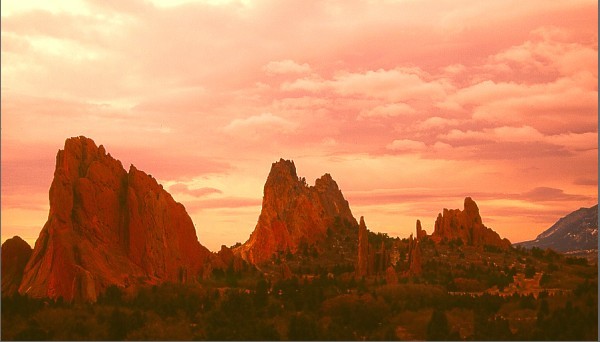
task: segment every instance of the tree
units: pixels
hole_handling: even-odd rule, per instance
[[[289,329],[288,336],[289,340],[301,340],[305,341],[318,339],[318,330],[316,321],[313,317],[302,313],[291,316],[289,324]]]
[[[267,282],[264,278],[261,278],[257,283],[255,298],[255,303],[257,307],[263,307],[267,304],[268,298],[268,292],[269,286]]]
[[[127,334],[130,328],[127,323],[126,315],[122,311],[117,308],[115,308],[112,312],[110,316],[108,321],[109,325],[108,332],[110,340],[123,340]]]
[[[449,340],[450,330],[448,324],[447,318],[445,312],[439,309],[435,309],[432,314],[431,318],[427,326],[427,340]]]

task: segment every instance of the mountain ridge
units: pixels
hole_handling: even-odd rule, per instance
[[[568,214],[561,218],[549,228],[540,233],[535,239],[516,243],[513,245],[528,248],[536,247],[544,249],[551,248],[559,252],[566,253],[573,253],[598,250],[598,204],[588,208],[583,207]]]

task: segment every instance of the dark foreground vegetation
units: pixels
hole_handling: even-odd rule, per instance
[[[17,296],[2,299],[2,340],[371,340],[597,340],[598,330],[597,265],[589,265],[583,260],[570,258],[540,250],[481,251],[476,262],[475,254],[461,246],[448,245],[425,247],[426,262],[422,276],[401,276],[396,284],[388,284],[384,275],[355,279],[351,266],[316,267],[305,261],[306,272],[284,279],[256,271],[242,273],[216,272],[211,279],[192,284],[167,284],[139,289],[136,293],[128,293],[117,287],[111,287],[93,304],[56,302]],[[522,271],[527,278],[544,270],[543,289],[535,294],[480,291],[492,287],[511,287],[510,275]],[[401,261],[397,266],[401,275],[404,266]],[[523,261],[521,271],[518,260]]]

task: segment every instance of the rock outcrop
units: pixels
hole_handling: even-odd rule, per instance
[[[358,254],[356,270],[356,277],[360,278],[368,275],[369,273],[368,264],[369,266],[369,250],[368,231],[363,217],[361,215],[360,222],[358,232]]]
[[[418,237],[417,239],[413,239],[412,233],[409,238],[409,246],[408,257],[409,269],[408,271],[409,275],[416,276],[421,275],[422,271],[421,248]]]
[[[248,241],[241,246],[236,248],[234,252],[250,263],[255,264],[269,260],[277,251],[296,253],[300,244],[306,244],[314,246],[325,239],[328,229],[334,227],[333,223],[338,218],[357,227],[356,221],[352,215],[348,203],[344,198],[336,183],[328,173],[315,181],[315,186],[308,186],[304,179],[297,176],[294,162],[282,159],[273,163],[265,185],[261,212],[257,224]]]
[[[422,229],[421,223],[420,220],[417,220],[416,223],[416,237],[417,239],[421,239],[427,236],[427,235],[426,231]]]
[[[474,246],[482,246],[486,245],[498,247],[504,249],[510,248],[511,244],[509,240],[503,239],[494,231],[483,224],[477,204],[469,197],[466,197],[464,201],[464,210],[457,209],[444,209],[437,217],[433,234],[432,239],[437,242],[444,241],[451,241],[459,238],[464,244]]]
[[[398,277],[395,270],[393,266],[390,265],[386,270],[386,283],[391,285],[399,283],[398,282]]]
[[[31,257],[25,269],[19,292],[34,297],[63,298],[67,300],[95,301],[97,295],[110,285],[125,287],[140,284],[154,284],[166,281],[182,282],[194,279],[198,276],[211,253],[198,242],[194,226],[183,205],[176,202],[153,177],[131,166],[127,173],[121,163],[106,152],[102,145],[98,146],[90,139],[84,137],[68,138],[63,149],[57,153],[54,177],[49,193],[50,207],[48,219],[37,240]]]
[[[11,296],[17,292],[22,279],[24,269],[32,253],[32,248],[23,240],[18,236],[13,236],[15,237],[6,240],[1,247],[1,291],[2,297],[7,296]]]
[[[235,272],[239,272],[243,270],[245,263],[243,259],[238,255],[234,254],[231,248],[230,248],[222,244],[220,251],[216,253],[218,257],[222,263],[222,268],[229,269]]]

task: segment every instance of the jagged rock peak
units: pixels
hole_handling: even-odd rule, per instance
[[[420,220],[417,220],[416,223],[416,239],[421,239],[427,236],[427,235],[426,231],[422,229],[421,223]]]
[[[351,212],[348,204],[331,175],[327,174],[316,180],[315,186],[309,186],[304,177],[297,177],[296,169],[293,161],[281,159],[277,162],[273,163],[265,184],[261,212],[257,224],[248,241],[233,251],[252,264],[259,263],[269,259],[276,251],[290,251],[294,253],[302,242],[315,246],[325,239],[328,229],[333,227],[334,221],[346,222],[356,227],[358,225]]]
[[[506,249],[510,247],[510,241],[503,239],[494,231],[483,224],[477,204],[470,197],[466,197],[464,201],[464,209],[448,209],[444,208],[443,213],[438,214],[435,224],[434,230],[432,237],[436,242],[460,239],[464,243],[468,245],[479,246],[490,245]]]
[[[324,175],[319,178],[315,181],[315,187],[321,192],[329,190],[339,190],[337,183],[333,180],[332,176],[328,173],[325,173]]]
[[[22,278],[24,269],[32,253],[32,249],[27,242],[26,242],[18,236],[13,236],[15,237],[6,240],[1,247],[1,261],[2,265],[1,270],[1,286],[2,296],[10,296],[17,292]]]
[[[297,179],[296,168],[294,162],[291,160],[285,160],[281,157],[280,160],[272,164],[271,170],[269,174],[269,178],[273,175],[277,175],[286,176],[288,175],[294,179]]]
[[[209,251],[199,243],[194,226],[183,205],[177,202],[150,176],[132,166],[127,173],[121,163],[107,154],[103,146],[97,147],[92,139],[81,136],[65,140],[65,148],[57,153],[57,163],[50,191],[50,211],[48,219],[37,240],[31,257],[25,268],[19,292],[34,297],[63,298],[67,300],[95,301],[97,295],[110,285],[125,287],[141,284],[155,284],[166,281],[182,281],[195,278],[210,255]]]
[[[466,216],[474,220],[474,222],[478,223],[482,223],[482,221],[477,204],[475,202],[471,197],[466,197],[464,201],[464,212]]]

